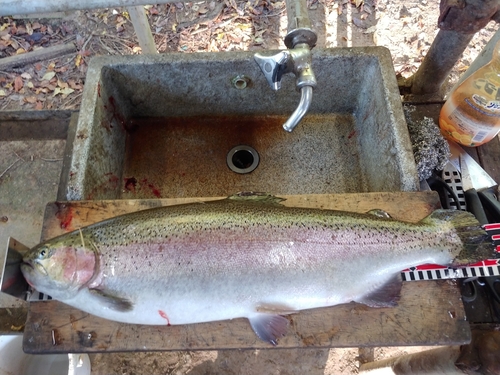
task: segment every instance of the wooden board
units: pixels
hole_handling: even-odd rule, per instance
[[[457,286],[451,281],[405,282],[402,291],[402,297],[397,307],[376,309],[353,303],[326,308],[303,311],[288,317],[290,323],[287,335],[280,340],[277,348],[314,347],[346,347],[412,345],[460,345],[470,341],[470,332]],[[155,326],[133,325],[103,320],[56,301],[30,303],[24,338],[24,350],[30,353],[176,350],[198,350],[270,348],[270,344],[261,341],[255,336],[246,319],[177,326]],[[291,206],[306,206],[364,212],[374,208],[384,209],[396,218],[409,221],[418,221],[440,206],[438,198],[435,193],[368,193],[356,194],[289,196],[284,203]],[[42,235],[43,240],[73,229],[120,214],[156,206],[180,203],[187,200],[156,200],[52,203],[47,206]]]

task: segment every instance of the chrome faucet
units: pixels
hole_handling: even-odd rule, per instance
[[[296,77],[296,88],[300,90],[301,96],[299,104],[296,109],[282,127],[287,131],[291,132],[301,120],[308,110],[312,100],[312,92],[317,83],[312,68],[312,60],[311,49],[315,46],[317,39],[316,33],[312,31],[310,21],[307,12],[306,0],[287,0],[288,28],[288,32],[284,40],[285,45],[288,49],[273,55],[266,55],[259,53],[254,54],[254,58],[264,74],[272,89],[278,91],[281,87],[281,79],[283,74],[290,73],[294,73]]]

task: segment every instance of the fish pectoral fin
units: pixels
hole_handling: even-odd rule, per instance
[[[127,299],[115,296],[98,289],[89,289],[89,292],[108,308],[116,311],[123,312],[131,311],[133,307],[133,303]]]
[[[400,274],[398,273],[388,281],[380,287],[355,301],[366,305],[372,307],[392,307],[396,306],[400,298],[401,289],[402,285],[402,280]]]
[[[254,331],[258,337],[262,340],[270,343],[276,347],[278,338],[283,336],[286,334],[288,326],[288,320],[284,317],[280,315],[272,314],[260,313],[256,313],[248,318],[251,326]]]
[[[298,312],[299,311],[288,306],[281,304],[265,303],[261,303],[256,307],[256,311],[260,313],[262,313],[284,315],[294,314]]]

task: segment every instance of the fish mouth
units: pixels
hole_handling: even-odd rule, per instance
[[[21,270],[24,272],[30,273],[37,272],[47,276],[48,274],[43,265],[35,261],[36,262],[28,261],[23,261],[21,265]]]
[[[25,272],[32,272],[34,269],[34,267],[30,262],[24,261],[20,264],[21,271],[24,273]]]

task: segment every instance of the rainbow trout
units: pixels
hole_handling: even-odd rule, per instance
[[[63,235],[36,246],[25,257],[21,267],[26,280],[36,289],[74,307],[103,318],[128,323],[159,325],[196,323],[246,317],[256,334],[262,339],[275,345],[278,337],[285,334],[288,320],[283,315],[305,309],[330,306],[354,301],[375,307],[390,306],[397,302],[401,286],[400,270],[426,263],[446,265],[466,264],[493,255],[493,246],[483,246],[487,234],[472,215],[464,211],[437,210],[417,224],[402,222],[386,217],[378,209],[365,214],[328,210],[285,207],[279,203],[280,199],[270,196],[247,196],[240,194],[223,200],[155,208],[113,218]],[[468,254],[482,244],[486,253],[470,258]]]

